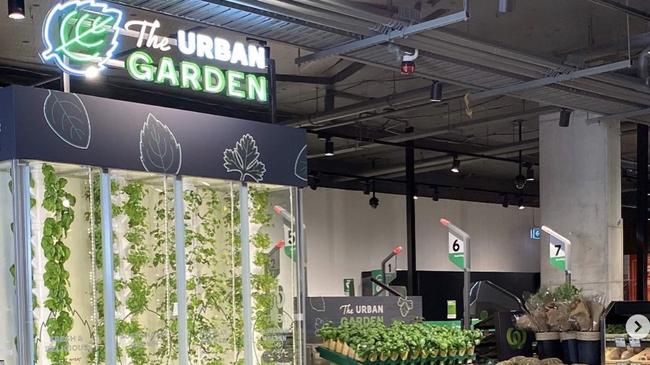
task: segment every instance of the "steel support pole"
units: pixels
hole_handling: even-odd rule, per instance
[[[175,181],[174,190],[175,243],[176,265],[177,295],[178,311],[177,316],[178,320],[179,346],[179,365],[189,365],[188,321],[186,283],[186,267],[185,244],[184,204],[183,185],[182,177],[177,177]]]
[[[644,125],[637,125],[637,184],[636,197],[637,203],[636,218],[636,243],[637,265],[637,283],[636,287],[637,291],[637,300],[647,300],[647,274],[647,235],[648,213],[648,198],[647,194],[648,190],[647,186],[648,182],[648,126]]]
[[[253,321],[252,318],[252,300],[251,277],[251,255],[249,241],[249,225],[248,202],[248,188],[245,182],[241,184],[240,191],[240,222],[241,260],[243,313],[244,335],[245,365],[253,365],[255,356],[254,347]]]
[[[463,276],[463,329],[471,329],[470,304],[470,296],[471,274],[471,239],[469,236],[465,238],[465,261]]]
[[[268,96],[270,116],[270,123],[274,125],[277,121],[277,96],[276,73],[276,65],[275,61],[271,56],[271,51],[270,47],[265,47],[267,67],[268,89]]]
[[[297,262],[298,288],[297,309],[295,314],[296,328],[300,329],[298,332],[299,352],[296,364],[300,365],[306,361],[307,355],[306,328],[305,313],[307,293],[306,261],[305,242],[305,229],[303,225],[303,216],[302,212],[303,198],[303,190],[298,188],[292,188],[296,191],[295,212],[296,219],[294,228],[296,233],[296,253],[298,258]]]
[[[416,233],[415,210],[415,167],[413,142],[408,142],[405,151],[406,179],[406,218],[407,240],[407,259],[408,263],[407,272],[407,287],[408,295],[418,295],[418,291],[416,257]]]
[[[104,324],[105,340],[105,364],[110,365],[117,364],[116,334],[115,319],[115,294],[113,276],[113,251],[112,240],[113,242],[112,219],[111,184],[110,177],[108,170],[104,169],[101,174],[100,179],[101,222],[102,232],[103,275]]]
[[[30,172],[28,164],[22,164],[17,160],[12,160],[11,174],[13,189],[12,193],[13,207],[14,239],[17,299],[18,322],[17,343],[17,365],[34,365],[32,297],[31,235],[31,215]]]

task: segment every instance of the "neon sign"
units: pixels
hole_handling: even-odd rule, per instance
[[[156,34],[161,26],[161,21],[131,20],[121,25],[123,15],[121,11],[94,0],[74,0],[55,5],[48,14],[42,31],[46,48],[41,54],[44,61],[52,61],[66,73],[81,76],[94,76],[108,65],[125,68],[132,79],[213,94],[223,94],[231,97],[266,102],[268,98],[268,83],[265,76],[248,72],[222,69],[219,64],[240,66],[262,70],[267,69],[265,48],[256,45],[233,42],[226,39],[178,29],[176,40]],[[137,38],[136,45],[137,49],[130,53],[124,62],[111,59],[118,47],[120,35]],[[174,46],[189,59],[177,61],[166,54],[155,60],[148,50],[164,53],[170,52]]]

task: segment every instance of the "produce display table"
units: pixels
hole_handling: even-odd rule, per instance
[[[475,359],[475,355],[454,356],[448,357],[430,357],[425,359],[409,360],[405,360],[369,361],[361,362],[339,353],[323,347],[318,347],[317,350],[322,358],[338,365],[357,365],[361,364],[366,365],[444,365],[467,364],[473,363]]]

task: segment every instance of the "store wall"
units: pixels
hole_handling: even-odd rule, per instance
[[[308,296],[330,296],[343,295],[343,278],[354,278],[358,296],[361,291],[361,272],[380,268],[380,262],[395,246],[402,245],[405,249],[397,260],[398,269],[406,269],[406,245],[405,204],[403,196],[379,194],[380,206],[373,210],[368,204],[368,197],[360,192],[320,188],[315,191],[305,188],[304,207],[304,217],[306,225],[308,280]],[[528,209],[520,211],[515,207],[504,208],[500,205],[446,200],[435,202],[428,198],[421,198],[416,203],[417,231],[417,270],[442,271],[457,270],[447,260],[447,230],[438,223],[440,217],[445,217],[472,234],[472,263],[474,271],[525,272],[539,272],[541,242],[529,239],[529,231],[532,226],[539,225],[538,209]]]

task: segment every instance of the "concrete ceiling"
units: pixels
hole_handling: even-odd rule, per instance
[[[423,97],[401,103],[386,102],[377,107],[330,120],[318,126],[306,126],[314,133],[309,136],[310,168],[321,185],[360,189],[366,181],[343,176],[355,175],[388,179],[378,188],[393,192],[400,192],[399,173],[389,176],[372,173],[403,165],[403,143],[385,143],[392,137],[403,135],[411,127],[416,134],[443,128],[442,132],[416,140],[416,162],[443,161],[456,153],[466,158],[461,176],[451,175],[443,163],[434,169],[422,169],[416,179],[424,186],[450,186],[441,195],[453,198],[500,202],[502,193],[525,195],[531,204],[536,204],[537,184],[529,184],[523,192],[515,190],[513,180],[518,171],[516,149],[494,154],[518,141],[518,120],[522,120],[523,140],[534,142],[538,137],[537,115],[526,115],[530,110],[551,105],[581,107],[603,113],[628,111],[650,106],[650,93],[637,77],[634,69],[585,78],[516,93],[507,93],[473,103],[471,117],[466,113],[465,94],[545,77],[577,68],[591,67],[626,59],[630,37],[632,57],[650,43],[646,19],[600,5],[595,0],[515,0],[513,11],[501,14],[497,10],[497,0],[470,0],[470,20],[396,41],[399,47],[382,45],[344,55],[299,65],[294,60],[311,52],[387,30],[387,25],[414,23],[457,12],[464,6],[461,0],[390,0],[356,1],[192,0],[176,1],[119,0],[113,2],[124,5],[129,17],[159,18],[164,26],[161,33],[171,33],[177,29],[199,27],[232,39],[244,40],[247,35],[269,40],[279,75],[330,78],[339,75],[341,79],[329,84],[289,81],[278,82],[278,102],[281,122],[286,123],[344,108],[349,108],[430,86],[432,79],[445,80],[445,102],[430,103]],[[0,83],[40,84],[53,88],[59,87],[54,68],[41,63],[37,53],[41,48],[41,27],[46,12],[55,2],[44,0],[27,0],[27,19],[19,22],[0,17]],[[250,104],[246,107],[224,100],[137,83],[129,79],[123,70],[113,70],[105,77],[93,83],[75,79],[73,85],[81,92],[261,120],[267,120],[266,108]],[[426,52],[416,60],[418,71],[415,75],[402,76],[397,68],[398,58],[390,52],[416,44]],[[322,157],[324,145],[315,134],[317,129],[323,135],[331,136],[339,153],[333,158]],[[623,159],[633,159],[634,135],[623,133]],[[627,5],[642,13],[650,13],[650,3],[642,0],[630,0]],[[537,149],[524,150],[524,161],[533,165],[537,162]],[[373,15],[365,18],[383,20],[382,24],[364,19],[352,20],[359,14]],[[341,75],[358,63],[366,65],[345,76]],[[0,15],[6,12],[6,2],[0,1]],[[333,94],[333,106],[328,104],[326,94]],[[121,45],[124,50],[134,46],[131,41]]]

